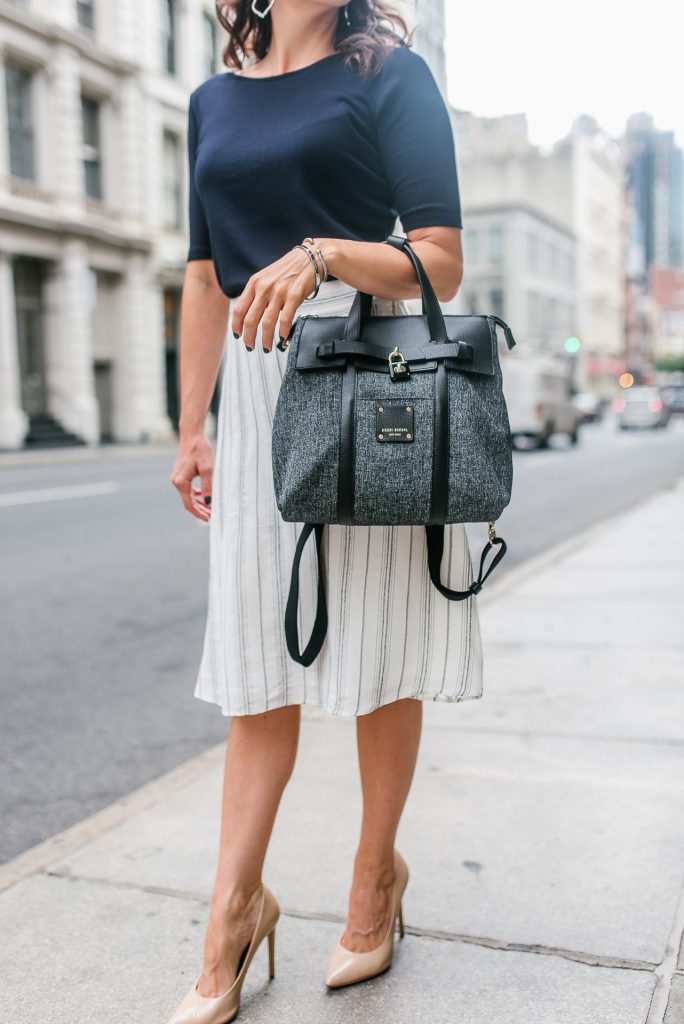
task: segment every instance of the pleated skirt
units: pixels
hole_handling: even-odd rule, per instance
[[[322,548],[329,621],[327,637],[318,658],[306,669],[291,659],[286,646],[283,621],[295,548],[301,525],[283,521],[276,507],[272,480],[271,435],[274,410],[289,351],[262,351],[259,328],[256,347],[250,353],[241,340],[233,340],[229,317],[215,445],[212,508],[209,530],[208,616],[194,696],[219,706],[225,716],[256,714],[289,704],[315,704],[334,715],[357,716],[401,698],[455,702],[482,696],[482,649],[476,597],[451,603],[433,587],[428,573],[424,527],[420,526],[325,526]],[[455,523],[446,527],[442,579],[451,589],[465,589],[474,575],[465,527]],[[340,280],[323,282],[316,298],[304,300],[297,311],[297,316],[347,314],[356,292]],[[314,543],[307,544],[300,570],[300,638],[304,644],[309,637],[315,613],[317,574]],[[405,300],[373,299],[372,313],[402,315],[413,309]]]

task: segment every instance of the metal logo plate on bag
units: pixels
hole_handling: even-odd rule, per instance
[[[410,443],[414,438],[414,412],[412,404],[398,403],[387,404],[379,402],[376,406],[376,440],[380,442],[399,443],[397,442]]]

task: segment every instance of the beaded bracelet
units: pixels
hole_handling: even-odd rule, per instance
[[[300,243],[292,248],[301,248],[308,254],[314,268],[315,282],[315,288],[312,294],[306,297],[309,298],[314,298],[317,296],[321,282],[321,277],[318,263],[314,254],[310,248],[305,243]]]

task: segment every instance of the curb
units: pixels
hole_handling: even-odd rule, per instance
[[[0,867],[0,894],[27,877],[41,871],[57,860],[72,853],[89,842],[111,830],[131,817],[181,789],[221,763],[224,755],[225,740],[145,784],[101,810],[23,852]]]
[[[495,580],[487,581],[487,585],[477,597],[479,607],[485,607],[503,596],[523,582],[561,560],[578,549],[584,547],[593,540],[608,532],[619,521],[668,492],[684,489],[684,477],[676,479],[645,496],[638,498],[615,513],[610,513],[573,535],[530,557]]]

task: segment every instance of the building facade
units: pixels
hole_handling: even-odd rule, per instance
[[[529,143],[525,116],[521,113],[486,119],[455,109],[452,114],[458,154],[464,217],[463,247],[466,272],[463,285],[451,308],[458,312],[493,312],[510,322],[528,352],[565,357],[567,341],[580,349],[573,355],[575,383],[608,392],[612,388],[624,355],[624,285],[625,239],[624,178],[618,146],[593,123],[581,118],[548,155]]]
[[[187,249],[185,128],[188,92],[218,67],[218,38],[212,4],[199,2],[69,0],[3,2],[0,19],[0,448],[15,448],[50,429],[94,444],[103,439],[135,441],[170,437],[173,428],[180,293]]]
[[[631,115],[628,120],[624,137],[622,141],[629,188],[633,195],[635,218],[640,243],[643,245],[646,269],[654,266],[684,270],[684,159],[681,148],[677,145],[673,131],[657,131],[653,118],[645,113]]]
[[[465,111],[451,111],[457,149],[463,209],[463,245],[466,270],[460,292],[448,307],[453,312],[498,314],[510,323],[526,354],[563,354],[563,341],[575,333],[577,326],[576,265],[576,237],[571,225],[554,205],[543,201],[545,162],[528,140],[526,118],[521,113],[494,118],[482,118]]]

